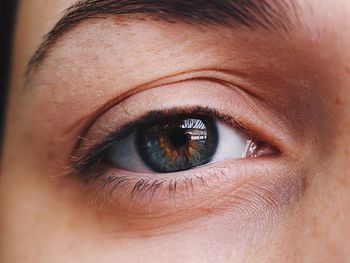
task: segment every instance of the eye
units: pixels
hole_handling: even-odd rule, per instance
[[[236,127],[232,127],[212,117],[204,115],[186,114],[179,114],[171,116],[162,116],[157,120],[147,121],[135,127],[131,134],[122,138],[108,149],[106,155],[106,159],[110,165],[122,169],[135,172],[147,172],[170,173],[188,170],[211,163],[229,159],[235,159],[247,157],[252,157],[259,149],[258,144],[240,129]]]
[[[160,225],[159,217],[163,219],[162,224],[175,224],[182,220],[190,220],[208,213],[222,211],[229,208],[225,205],[241,202],[248,204],[253,199],[244,197],[245,191],[255,187],[259,188],[263,179],[265,183],[270,183],[271,176],[258,176],[262,174],[275,174],[277,178],[283,164],[284,156],[280,151],[281,147],[279,134],[271,123],[279,124],[272,114],[257,114],[257,110],[265,107],[255,107],[254,102],[234,90],[219,86],[202,90],[206,83],[194,81],[185,85],[182,90],[176,83],[176,94],[181,92],[182,96],[168,96],[166,102],[160,94],[166,92],[170,94],[175,90],[172,86],[155,88],[137,93],[113,106],[96,119],[83,136],[72,158],[72,166],[70,176],[83,182],[88,192],[93,193],[93,200],[105,210],[135,223],[140,223],[143,227],[145,220],[155,227]],[[184,218],[183,211],[192,211]],[[252,204],[252,211],[257,205]],[[234,202],[226,202],[230,198]],[[246,182],[252,182],[252,187]]]

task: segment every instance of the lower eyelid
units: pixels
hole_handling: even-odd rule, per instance
[[[141,177],[134,174],[117,171],[108,171],[104,177],[99,179],[101,187],[98,192],[97,199],[106,211],[120,219],[124,219],[131,223],[133,222],[140,227],[148,220],[147,227],[158,227],[162,225],[177,224],[182,221],[192,220],[208,214],[219,214],[230,210],[236,218],[254,220],[265,213],[275,210],[282,205],[289,204],[293,200],[297,200],[303,190],[302,175],[294,170],[295,175],[290,174],[291,168],[281,161],[265,159],[257,161],[256,165],[254,160],[227,161],[210,165],[186,172],[182,172],[176,177],[170,174],[163,176],[145,175]],[[139,183],[139,187],[135,184]]]

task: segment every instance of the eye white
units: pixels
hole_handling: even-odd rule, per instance
[[[149,168],[147,166],[141,158],[136,147],[136,134],[134,133],[121,140],[113,146],[110,150],[109,154],[110,158],[109,158],[113,165],[119,168],[131,171],[144,172],[151,172],[153,171]]]
[[[237,128],[233,128],[218,121],[216,123],[218,131],[218,146],[216,151],[211,161],[212,162],[216,162],[225,160],[230,159],[238,159],[244,157],[246,152],[248,143],[249,137]]]
[[[247,150],[247,146],[250,138],[237,128],[233,128],[218,121],[216,121],[218,132],[218,145],[215,153],[210,163],[231,159],[238,159],[244,157]],[[108,154],[110,162],[116,167],[130,171],[141,172],[153,172],[144,162],[138,152],[136,145],[136,134],[133,133],[112,146]]]

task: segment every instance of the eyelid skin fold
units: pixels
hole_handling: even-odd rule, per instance
[[[268,107],[270,105],[265,105],[256,97],[245,89],[226,83],[227,75],[226,73],[217,72],[218,77],[226,79],[223,82],[215,79],[195,77],[196,73],[191,74],[191,79],[173,83],[173,82],[166,84],[152,88],[148,88],[135,94],[122,96],[123,99],[116,104],[109,103],[109,109],[105,109],[105,105],[101,114],[113,118],[108,122],[115,123],[127,123],[139,118],[143,117],[146,113],[160,111],[166,111],[173,108],[192,108],[197,106],[203,108],[209,108],[223,115],[233,115],[236,122],[245,129],[249,130],[248,126],[256,125],[255,134],[271,144],[277,146],[283,150],[288,146],[288,151],[292,149],[288,144],[283,142],[288,141],[289,145],[293,142],[293,138],[282,138],[286,135],[291,136],[292,134],[288,133],[287,123]],[[91,114],[94,121],[82,131],[81,139],[74,149],[73,156],[78,152],[79,148],[86,148],[81,146],[81,142],[92,141],[99,141],[97,140],[90,140],[90,135],[93,126],[100,122],[101,117],[96,117],[96,114]],[[101,127],[99,133],[109,133],[114,132],[120,128],[109,124],[108,127]],[[121,111],[117,114],[109,114],[113,109]],[[277,134],[279,138],[274,138],[266,134]],[[129,114],[135,118],[120,117],[126,114]],[[265,132],[257,127],[266,126]],[[149,107],[148,100],[152,101],[153,107]],[[250,119],[258,119],[251,122]],[[179,103],[182,99],[183,105]],[[138,106],[141,110],[136,110]],[[204,73],[197,72],[199,75]],[[259,118],[255,117],[259,114]],[[225,113],[230,111],[230,114]],[[249,116],[244,116],[250,113]],[[245,111],[244,115],[242,111]]]

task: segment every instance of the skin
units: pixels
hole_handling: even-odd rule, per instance
[[[196,26],[180,22],[173,24],[151,19],[126,21],[118,26],[113,19],[85,22],[74,28],[59,41],[33,75],[28,85],[24,86],[22,77],[29,59],[42,39],[73,1],[27,0],[20,3],[14,47],[13,68],[0,180],[0,262],[264,262],[346,262],[350,260],[348,245],[350,240],[350,112],[348,106],[350,102],[350,33],[350,3],[346,0],[299,1],[301,25],[285,36],[214,26]],[[151,208],[147,198],[138,198],[130,210],[127,195],[106,197],[93,196],[98,184],[85,184],[78,180],[64,177],[73,148],[82,132],[97,113],[105,112],[88,130],[86,137],[92,141],[97,140],[102,126],[114,129],[121,123],[143,116],[147,111],[196,104],[213,107],[231,114],[246,124],[263,139],[282,151],[282,157],[248,160],[228,160],[200,168],[202,173],[214,175],[207,179],[208,189],[199,183],[194,185],[195,194],[189,195],[183,185],[176,191],[176,204],[168,200],[162,201],[161,191],[156,194]],[[188,82],[194,78],[224,80],[235,87],[229,91],[216,81]],[[243,87],[255,96],[245,95],[239,87]],[[192,176],[194,170],[177,176]],[[204,92],[196,96],[198,87]]]

